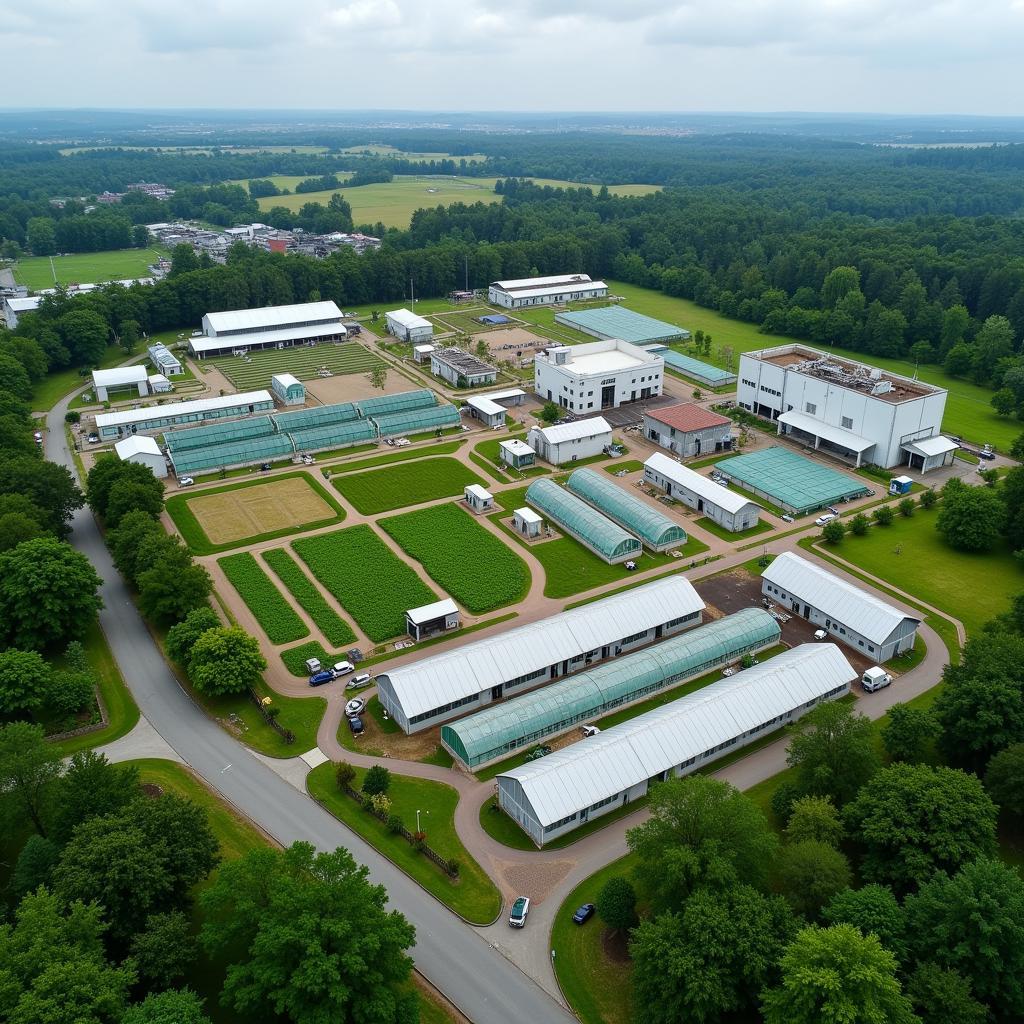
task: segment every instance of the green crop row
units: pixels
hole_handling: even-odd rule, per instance
[[[359,512],[365,515],[380,513],[441,498],[461,495],[466,485],[475,483],[486,486],[485,481],[456,459],[448,457],[426,459],[367,472],[333,477],[331,483]]]
[[[274,583],[259,565],[253,555],[245,552],[220,558],[217,563],[255,617],[271,642],[277,644],[292,642],[309,635],[309,629],[291,606],[286,601]]]
[[[289,554],[284,549],[274,549],[263,552],[263,558],[324,635],[330,645],[337,646],[354,642],[356,637],[349,624],[338,615]]]
[[[435,601],[437,597],[407,564],[400,560],[366,524],[294,541],[292,546],[318,580],[339,602],[372,641],[380,642],[405,632],[404,611]]]
[[[453,503],[427,508],[382,520],[378,523],[405,551],[422,564],[427,573],[455,600],[473,613],[481,613],[521,600],[530,585],[530,574],[527,565],[505,543],[482,526],[467,512]]]

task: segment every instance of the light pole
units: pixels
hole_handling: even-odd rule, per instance
[[[416,811],[416,831],[418,835],[421,831],[420,824],[420,816],[421,812],[418,808]]]

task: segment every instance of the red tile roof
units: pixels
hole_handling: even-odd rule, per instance
[[[700,406],[692,403],[679,403],[679,404],[648,410],[646,414],[650,418],[684,433],[732,424],[730,420],[724,416],[707,410]]]

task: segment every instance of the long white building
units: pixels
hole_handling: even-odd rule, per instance
[[[376,678],[380,703],[404,732],[415,733],[475,710],[511,694],[517,694],[701,623],[704,603],[688,580],[681,576],[673,576],[518,628],[379,674]]]
[[[215,420],[245,417],[254,413],[275,411],[274,401],[268,390],[259,391],[172,403],[116,412],[97,414],[95,418],[96,430],[102,440],[117,439],[131,434],[162,431],[165,427],[190,426]]]
[[[533,425],[527,436],[526,442],[538,456],[555,465],[560,465],[600,455],[612,441],[612,427],[603,417],[597,416],[586,419],[544,427]]]
[[[660,453],[655,453],[644,462],[644,480],[708,518],[730,532],[741,532],[752,528],[758,524],[761,507],[756,503]]]
[[[535,392],[544,401],[551,401],[577,414],[586,414],[661,395],[665,364],[661,356],[635,345],[613,339],[571,346],[553,346],[534,356]]]
[[[488,300],[491,304],[511,309],[548,305],[608,297],[608,285],[602,281],[594,281],[586,274],[563,275],[496,281],[491,283],[488,290]]]
[[[286,347],[303,344],[344,341],[347,336],[340,309],[332,300],[307,303],[208,313],[202,319],[202,337],[192,337],[189,342],[190,353],[197,358],[213,357],[237,352]]]
[[[386,329],[389,333],[400,340],[414,344],[429,342],[433,335],[433,325],[431,321],[405,308],[385,312]]]
[[[947,390],[862,363],[842,359],[797,343],[741,354],[737,388],[737,405],[778,424],[778,432],[817,449],[831,452],[858,465],[871,463],[888,469],[905,463],[923,472],[948,462],[957,445],[940,434]]]
[[[499,805],[540,846],[644,796],[652,783],[691,773],[711,761],[797,719],[820,702],[835,699],[847,693],[857,674],[838,647],[832,644],[808,644],[783,653],[769,661],[722,680],[553,753],[497,775]]]

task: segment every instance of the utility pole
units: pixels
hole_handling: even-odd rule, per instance
[[[468,279],[468,253],[464,258],[465,273],[464,282],[464,287],[466,292],[470,291],[469,290]]]
[[[414,282],[412,275],[410,275],[410,298],[411,308],[414,313],[415,310]]]

